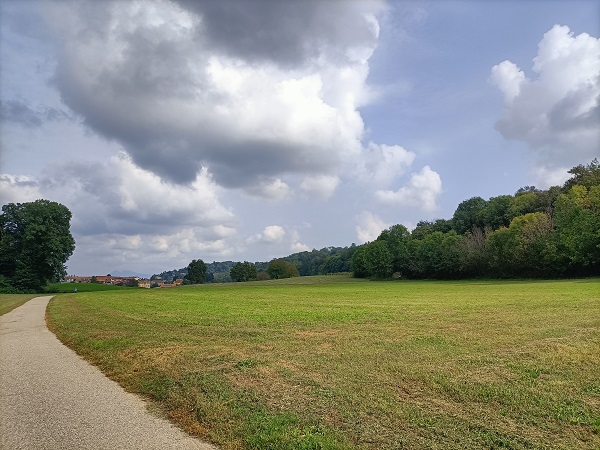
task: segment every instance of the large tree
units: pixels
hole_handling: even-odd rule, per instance
[[[270,260],[267,270],[267,272],[271,279],[277,279],[295,277],[300,276],[296,265],[292,263],[286,261],[282,259],[276,259],[271,261]]]
[[[39,200],[28,203],[10,203],[3,206],[0,218],[0,274],[10,286],[20,290],[41,290],[49,281],[58,281],[66,275],[66,261],[72,254],[75,248],[75,242],[70,232],[71,213],[67,207],[58,203],[45,200]]]
[[[204,283],[207,271],[207,267],[203,260],[199,259],[200,260],[192,260],[187,268],[188,272],[186,279],[192,284],[197,284]]]
[[[256,280],[257,276],[257,271],[256,266],[252,263],[246,261],[242,263],[238,261],[230,270],[230,275],[232,280],[238,282],[243,282],[252,280]]]

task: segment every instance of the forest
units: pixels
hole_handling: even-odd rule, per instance
[[[473,197],[460,203],[451,219],[441,219],[433,221],[420,221],[411,233],[403,225],[396,225],[384,230],[376,240],[359,247],[352,255],[351,269],[355,277],[388,278],[392,276],[412,278],[451,279],[480,277],[503,278],[546,278],[600,275],[600,166],[596,158],[590,164],[576,166],[568,172],[572,175],[561,188],[557,186],[542,190],[527,186],[518,190],[514,195],[503,195],[485,200],[480,197]]]
[[[426,279],[497,278],[556,278],[600,275],[600,163],[595,159],[586,165],[579,165],[569,170],[570,178],[561,186],[554,186],[544,190],[529,186],[521,188],[513,195],[505,195],[489,198],[474,197],[463,201],[457,206],[452,218],[418,222],[412,231],[399,224],[382,231],[376,240],[358,246],[354,244],[348,247],[332,247],[296,253],[270,262],[238,263],[232,261],[207,263],[207,281],[248,281],[256,278],[240,274],[241,265],[255,264],[258,279],[262,279],[274,261],[283,261],[297,268],[297,275],[304,276],[344,272],[352,272],[354,277],[379,279],[398,278]],[[287,276],[296,276],[296,271],[289,269]]]

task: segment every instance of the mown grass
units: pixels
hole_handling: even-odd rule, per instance
[[[0,316],[5,314],[22,305],[29,300],[41,295],[39,294],[0,294]]]
[[[49,303],[48,322],[62,340],[127,388],[155,400],[171,418],[188,431],[230,449],[399,449],[404,448],[473,449],[596,449],[600,447],[600,280],[516,282],[367,282],[344,277],[313,277],[295,280],[186,287],[168,290],[137,290],[61,295]]]
[[[73,293],[76,288],[78,292],[88,292],[109,291],[129,289],[134,289],[128,287],[112,285],[97,283],[51,283],[46,286],[45,292],[50,293]]]

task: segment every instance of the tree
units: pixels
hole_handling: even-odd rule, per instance
[[[392,260],[392,256],[385,241],[375,241],[366,245],[366,248],[364,256],[367,270],[370,276],[379,279],[391,278],[393,265]]]
[[[253,280],[257,279],[257,273],[256,266],[249,262],[245,261],[244,263],[237,262],[230,270],[230,276],[233,281],[242,282]]]
[[[267,272],[271,279],[277,279],[295,277],[299,276],[298,267],[294,264],[286,261],[282,259],[277,259],[270,261],[267,270]]]
[[[453,216],[452,221],[453,228],[458,234],[462,234],[473,229],[475,227],[483,228],[481,214],[487,202],[481,197],[474,197],[460,203],[457,208]]]
[[[481,218],[484,227],[490,228],[493,230],[497,229],[503,226],[508,227],[512,218],[510,215],[510,208],[513,201],[513,197],[509,195],[504,195],[496,197],[490,198],[481,212]]]
[[[66,261],[72,254],[75,248],[75,242],[70,232],[70,222],[72,215],[68,208],[58,203],[45,200],[39,200],[28,203],[10,203],[2,207],[2,214],[0,218],[0,273],[12,287],[22,290],[41,290],[49,281],[58,281],[66,275]]]
[[[587,274],[596,275],[600,274],[600,185],[592,186],[589,190],[583,185],[574,185],[567,193],[561,194],[557,200],[553,218],[558,238],[558,243],[562,253],[567,259],[570,272],[578,275]]]
[[[362,245],[356,249],[352,257],[351,262],[351,268],[353,277],[358,278],[365,278],[369,276],[369,272],[367,266],[365,255],[366,251],[366,245]]]
[[[191,284],[199,284],[204,283],[207,271],[207,267],[203,260],[199,259],[200,260],[194,260],[187,266],[188,273],[185,279],[189,280]]]
[[[392,270],[395,272],[404,272],[408,267],[408,243],[412,235],[404,225],[395,225],[383,231],[382,231],[377,240],[386,242],[392,258]]]
[[[570,179],[565,182],[563,189],[566,192],[572,187],[576,185],[584,186],[589,189],[593,186],[600,185],[600,164],[597,157],[586,166],[578,165],[567,172],[573,175]]]

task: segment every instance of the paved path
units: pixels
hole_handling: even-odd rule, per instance
[[[98,369],[90,365],[61,343],[47,328],[45,322],[45,308],[51,297],[39,297],[29,301],[22,306],[0,317],[0,450],[28,449],[77,450],[162,450],[175,449],[216,450],[212,447],[188,436],[165,420],[152,415],[146,410],[145,403],[137,397],[124,391],[119,385],[105,377]]]

